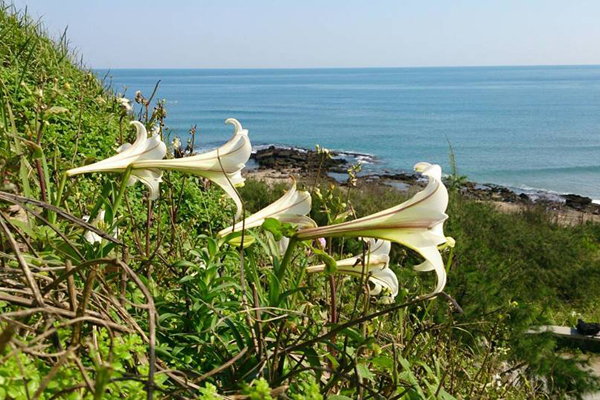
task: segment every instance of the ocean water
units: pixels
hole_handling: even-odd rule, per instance
[[[360,69],[295,69],[215,70],[156,69],[98,70],[98,75],[119,92],[131,98],[138,88],[148,97],[157,81],[161,80],[156,97],[166,100],[168,115],[166,125],[185,143],[191,125],[198,124],[200,147],[215,147],[229,138],[233,128],[224,125],[225,118],[236,117],[249,132],[254,146],[273,144],[311,148],[318,144],[331,149],[369,154],[376,158],[364,157],[366,171],[386,171],[409,170],[416,162],[423,161],[440,164],[449,172],[449,141],[452,145],[460,173],[477,182],[502,184],[517,188],[532,188],[564,193],[576,193],[600,199],[600,66],[541,66],[535,67],[403,68]]]

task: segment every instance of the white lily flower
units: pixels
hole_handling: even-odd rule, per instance
[[[99,235],[94,232],[90,231],[86,231],[84,235],[84,238],[87,242],[91,244],[99,243],[103,240],[102,239]],[[104,211],[102,210],[91,224],[93,226],[97,227],[99,221],[100,222],[104,217]],[[89,221],[90,216],[84,216],[83,215],[82,220],[86,222],[90,222]]]
[[[241,171],[250,157],[251,153],[251,145],[248,135],[248,130],[242,128],[241,124],[235,119],[229,118],[224,122],[233,125],[235,129],[233,137],[225,144],[219,148],[209,152],[193,156],[174,159],[158,160],[139,160],[134,165],[134,171],[138,169],[153,169],[172,170],[199,175],[212,181],[223,189],[234,201],[237,207],[236,219],[241,215],[242,203],[235,187],[243,185],[244,179],[241,175]]]
[[[96,233],[91,231],[85,231],[84,238],[88,243],[93,244],[102,242],[103,238]],[[96,217],[91,223],[92,226],[97,227],[104,221],[105,211],[101,210]],[[115,229],[111,235],[116,239],[119,234],[119,230]],[[89,222],[89,216],[85,216],[81,218],[86,222]]]
[[[277,240],[276,245],[279,256],[281,256],[282,257],[285,253],[288,247],[290,239],[287,237],[282,237],[278,242]]]
[[[143,124],[138,121],[132,121],[131,124],[135,126],[137,137],[133,144],[125,143],[117,149],[118,154],[96,163],[68,170],[66,175],[71,176],[81,174],[97,172],[110,172],[123,173],[129,166],[138,161],[143,160],[161,160],[166,154],[166,146],[158,135],[154,135],[148,137],[146,129]],[[158,197],[159,191],[159,184],[161,181],[162,171],[155,169],[150,168],[146,169],[132,169],[128,184],[133,185],[138,180],[148,187],[150,191],[150,198],[154,200]]]
[[[414,169],[428,177],[429,181],[427,187],[405,202],[389,209],[355,220],[333,225],[298,231],[297,238],[301,240],[314,239],[320,237],[369,237],[392,241],[406,246],[416,251],[425,259],[425,263],[417,266],[417,270],[424,271],[434,270],[437,275],[437,284],[432,294],[441,292],[446,284],[446,273],[443,261],[437,246],[447,241],[443,231],[443,223],[448,217],[445,213],[448,202],[448,193],[441,180],[441,166],[422,162],[415,165]]]
[[[311,195],[306,191],[296,191],[296,181],[292,178],[293,181],[292,186],[281,198],[242,221],[220,231],[217,235],[224,236],[235,231],[241,231],[243,227],[249,229],[256,227],[261,226],[267,218],[276,218],[283,222],[291,222],[296,223],[302,226],[314,226],[311,220],[305,216],[311,211]]]
[[[130,100],[124,97],[120,97],[116,99],[118,100],[117,101],[122,108],[128,113],[133,112],[133,107]]]
[[[378,295],[385,291],[393,298],[399,293],[399,284],[395,273],[389,267],[389,254],[391,247],[391,242],[384,240],[379,240],[369,239],[369,248],[364,260],[364,268],[363,265],[363,254],[337,261],[337,272],[340,273],[359,277],[363,275],[363,271],[367,275],[369,280],[373,285],[373,289],[369,290],[371,295]],[[307,273],[322,272],[325,270],[325,264],[305,268]]]

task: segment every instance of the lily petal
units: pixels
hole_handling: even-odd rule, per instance
[[[373,283],[374,287],[370,290],[370,294],[375,295],[380,295],[383,291],[384,288],[390,291],[389,295],[393,298],[396,297],[399,291],[399,285],[397,277],[395,273],[389,268],[383,268],[385,269],[377,270],[373,271],[369,277],[369,281]]]
[[[94,232],[90,231],[86,231],[84,235],[85,240],[92,245],[96,243],[101,243],[102,239],[99,235]],[[93,226],[97,227],[99,222],[103,220],[104,219],[105,211],[101,210],[98,214],[94,221],[90,224]],[[89,220],[90,216],[83,216],[82,218],[85,222],[89,222]]]
[[[443,231],[443,223],[448,217],[445,213],[448,202],[448,193],[441,180],[441,167],[422,162],[415,165],[415,170],[428,177],[429,181],[425,189],[419,192],[409,200],[399,205],[363,218],[334,225],[308,229],[299,231],[297,237],[302,240],[314,239],[320,237],[372,237],[392,241],[408,247],[419,253],[429,263],[418,267],[422,270],[435,270],[438,280],[434,293],[442,291],[446,282],[446,273],[442,259],[437,247],[446,241]]]
[[[101,243],[103,240],[101,236],[94,232],[90,231],[86,231],[84,235],[84,239],[90,244]],[[95,219],[90,224],[95,227],[98,227],[103,220],[105,216],[105,211],[101,209]],[[119,230],[115,228],[112,235],[116,239],[119,234]],[[89,216],[83,216],[82,219],[87,222],[89,222]]]
[[[304,229],[317,227],[318,225],[314,220],[309,217],[304,215],[293,214],[289,214],[283,213],[285,214],[279,214],[277,217],[278,220],[283,223],[290,223],[296,225],[300,229]]]
[[[395,273],[389,267],[389,252],[392,244],[388,241],[371,239],[369,242],[369,250],[365,257],[363,267],[363,254],[337,261],[337,272],[343,274],[361,277],[363,273],[368,275],[369,281],[373,284],[373,288],[370,292],[371,295],[379,295],[385,287],[393,298],[399,293],[399,284]],[[321,272],[325,270],[325,264],[313,266],[306,268],[307,273]]]
[[[290,239],[287,237],[281,237],[283,238],[276,242],[276,244],[279,255],[280,256],[282,257],[285,253],[289,244]]]
[[[96,172],[123,172],[133,163],[140,160],[161,160],[166,154],[166,146],[158,136],[154,136],[148,138],[146,129],[143,124],[138,121],[133,121],[130,123],[136,127],[136,139],[134,143],[122,145],[119,149],[119,153],[113,156],[98,162],[88,165],[68,170],[66,175],[71,176],[80,174]]]
[[[130,182],[127,184],[131,185],[138,181],[145,185],[149,190],[149,196],[150,200],[156,200],[160,194],[159,185],[162,180],[162,176],[163,172],[159,170],[149,170],[140,170],[132,171]]]
[[[260,226],[268,218],[276,218],[283,222],[295,223],[304,227],[317,226],[310,218],[304,216],[311,211],[311,197],[309,193],[305,191],[297,191],[295,179],[293,181],[292,186],[281,198],[242,221],[237,223],[233,226],[221,230],[217,235],[224,236],[234,231],[240,231],[242,228],[249,229]]]
[[[237,208],[236,219],[240,216],[242,208],[242,202],[234,187],[242,184],[244,180],[241,175],[241,171],[245,166],[251,154],[251,145],[248,135],[248,130],[244,129],[237,120],[231,118],[224,121],[234,126],[234,135],[228,142],[219,148],[209,152],[188,157],[160,160],[141,160],[133,164],[134,170],[141,169],[149,169],[172,170],[193,174],[207,178],[221,187],[235,201]]]
[[[220,172],[214,172],[210,171],[202,174],[202,176],[208,179],[222,188],[233,201],[236,205],[236,210],[235,219],[237,220],[241,215],[243,207],[242,201],[236,189],[238,187],[243,186],[245,179],[241,175],[241,170],[233,174],[224,174]]]
[[[120,146],[117,150],[118,154],[93,164],[73,169],[67,171],[67,176],[96,172],[112,172],[123,173],[133,162],[141,160],[161,160],[166,154],[166,146],[158,135],[153,135],[148,138],[146,129],[143,124],[138,121],[134,121],[130,123],[136,127],[136,139],[133,144],[127,143]],[[127,184],[131,186],[137,181],[141,181],[146,186],[150,189],[150,199],[154,200],[158,197],[159,191],[159,184],[161,181],[162,171],[158,170],[144,169],[132,170]]]

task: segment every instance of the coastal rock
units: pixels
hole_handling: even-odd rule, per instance
[[[529,202],[531,200],[529,196],[527,194],[523,193],[522,193],[518,196],[522,201],[527,202]]]
[[[582,211],[592,204],[592,199],[590,198],[574,194],[567,194],[563,196],[565,200],[565,205],[572,208],[577,210]]]
[[[308,150],[270,146],[268,148],[258,150],[250,156],[256,161],[260,169],[293,170],[298,170],[304,173],[316,173],[321,163],[321,156],[314,151]],[[346,172],[348,165],[347,161],[342,158],[337,158],[337,153],[332,153],[333,158],[326,158],[323,162],[322,171],[327,172]]]
[[[417,174],[410,172],[399,172],[401,173],[390,174],[386,174],[380,175],[380,178],[383,179],[403,182],[412,183],[413,183],[419,180],[419,176],[417,176]]]

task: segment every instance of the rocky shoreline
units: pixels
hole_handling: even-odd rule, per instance
[[[293,174],[308,178],[315,175],[320,167],[323,176],[342,185],[347,184],[341,179],[336,179],[336,175],[345,174],[351,163],[346,157],[349,153],[330,152],[332,158],[326,158],[321,165],[322,156],[312,150],[271,146],[267,148],[257,149],[251,156],[257,167],[257,171],[250,175],[269,175],[275,179],[281,179]],[[481,184],[468,181],[460,182],[459,189],[466,197],[477,200],[505,203],[521,206],[541,205],[548,209],[560,211],[574,211],[595,216],[600,214],[600,205],[593,203],[591,198],[574,194],[558,194],[542,191],[530,191],[526,192],[495,184]],[[424,179],[419,175],[412,172],[399,172],[395,173],[368,174],[360,175],[358,179],[359,185],[382,184],[395,188],[401,191],[407,191],[424,185]]]

